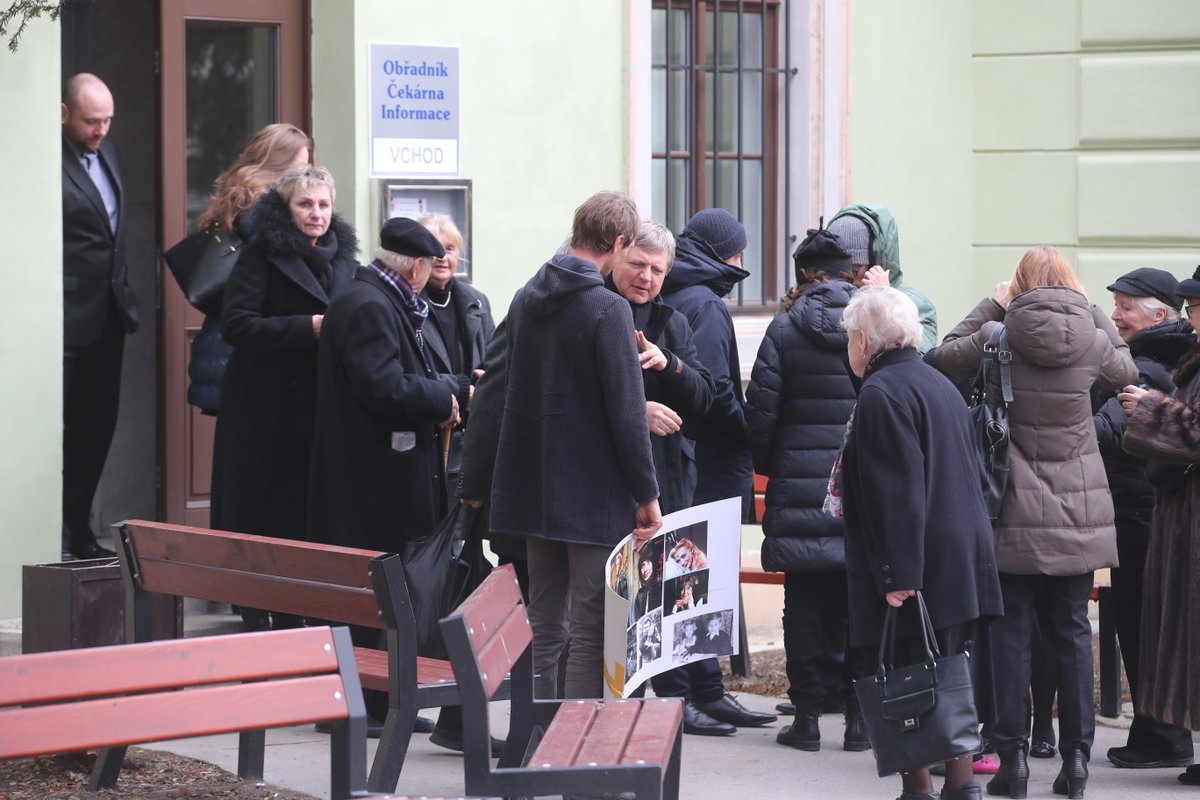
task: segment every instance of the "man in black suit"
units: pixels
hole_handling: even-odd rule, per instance
[[[105,83],[92,74],[80,73],[67,80],[62,97],[63,289],[64,293],[63,430],[63,557],[92,558],[115,555],[98,544],[90,525],[90,511],[116,425],[125,335],[135,332],[139,320],[135,299],[128,286],[126,272],[124,194],[115,147],[105,140],[113,117],[113,98]]]

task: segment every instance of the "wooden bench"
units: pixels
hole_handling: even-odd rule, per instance
[[[0,657],[0,758],[15,758],[117,746],[123,755],[125,746],[163,740],[327,721],[332,723],[330,796],[334,799],[373,796],[365,792],[366,716],[357,675],[352,668],[353,653],[348,629],[314,628],[218,636]],[[88,789],[111,788],[117,783],[121,763],[101,753]]]
[[[508,565],[495,569],[455,612],[441,621],[442,632],[463,697],[466,792],[485,795],[520,796],[564,793],[588,795],[634,791],[638,800],[678,797],[681,753],[682,703],[679,699],[579,700],[534,700],[532,688],[531,629],[513,569]],[[498,765],[493,769],[489,756],[488,700],[493,699],[504,675],[512,671],[509,735]]]
[[[362,687],[388,692],[389,708],[367,784],[372,791],[395,791],[419,709],[461,704],[459,689],[448,661],[416,656],[417,634],[401,559],[395,554],[136,520],[117,524],[118,553],[126,586],[126,642],[149,640],[149,593],[170,594],[281,612],[321,620],[374,628],[386,632],[387,651],[356,646],[354,652]],[[262,731],[247,731],[240,737],[238,775],[247,778],[262,778],[265,740]],[[508,683],[502,679],[497,696],[507,697]]]

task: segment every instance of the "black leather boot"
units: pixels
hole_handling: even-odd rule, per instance
[[[1055,779],[1052,787],[1055,794],[1066,795],[1072,800],[1082,800],[1084,794],[1089,773],[1088,768],[1088,760],[1081,747],[1074,747],[1068,752],[1064,754],[1063,765],[1058,775]]]
[[[943,788],[940,793],[940,800],[981,800],[982,796],[981,786],[972,780],[958,789]]]
[[[1027,743],[1022,741],[1015,752],[1009,755],[1001,754],[1001,767],[994,777],[989,781],[986,788],[989,795],[1006,795],[1016,800],[1027,797],[1029,773],[1027,757]]]
[[[783,727],[777,735],[776,739],[778,743],[792,747],[799,750],[810,752],[819,751],[821,740],[819,725],[819,714],[809,711],[802,711],[798,709],[792,724]]]
[[[845,719],[845,730],[843,746],[845,751],[859,752],[868,751],[871,747],[865,721],[856,697],[846,700],[844,713]]]

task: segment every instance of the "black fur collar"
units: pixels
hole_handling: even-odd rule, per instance
[[[260,197],[251,210],[250,227],[253,232],[247,246],[250,251],[268,256],[295,255],[302,256],[312,250],[308,239],[295,224],[287,203],[273,188]],[[337,244],[336,258],[357,259],[358,243],[354,229],[341,217],[334,212],[329,230],[318,242],[326,243],[331,233],[336,236]]]

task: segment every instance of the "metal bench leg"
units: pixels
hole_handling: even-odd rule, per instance
[[[88,786],[89,791],[113,788],[117,782],[126,752],[126,746],[116,748],[106,748],[99,751],[91,775]]]
[[[664,800],[678,800],[680,785],[680,773],[682,742],[682,725],[675,733],[675,740],[663,780],[662,793]]]
[[[1100,673],[1101,702],[1100,707],[1101,716],[1114,718],[1121,714],[1121,656],[1119,643],[1117,640],[1115,618],[1112,607],[1112,586],[1100,586],[1098,590],[1099,621]]]
[[[751,675],[751,661],[749,651],[748,636],[746,628],[744,606],[741,587],[739,585],[739,610],[741,622],[739,629],[739,652],[730,656],[730,667],[733,675],[745,677]]]
[[[243,731],[239,733],[238,776],[244,779],[262,780],[264,771],[265,730],[257,730]]]
[[[367,783],[368,789],[373,792],[391,793],[395,792],[411,739],[418,712],[418,708],[407,706],[400,708],[389,707],[383,730],[378,744]]]

